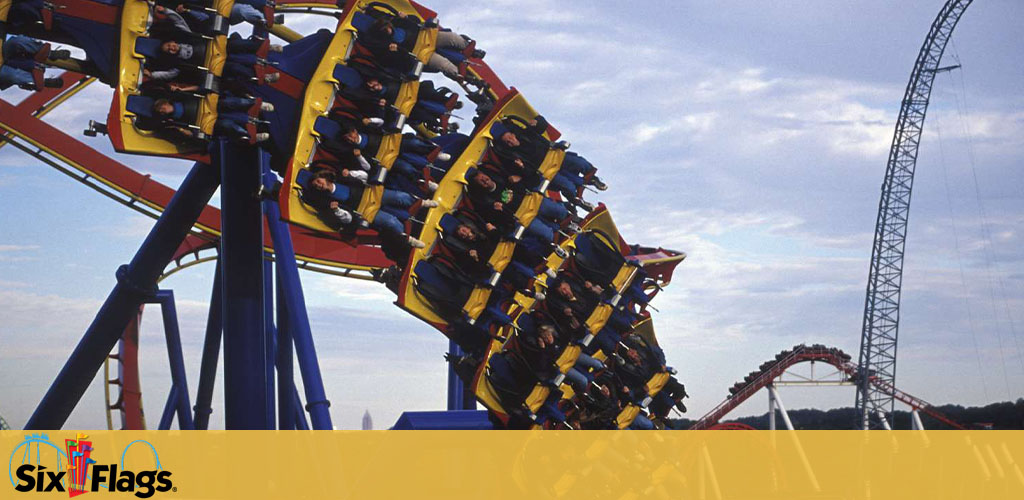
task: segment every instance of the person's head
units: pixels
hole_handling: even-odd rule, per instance
[[[380,92],[383,88],[383,86],[379,79],[375,78],[370,78],[365,80],[364,84],[369,91],[376,92]]]
[[[494,189],[496,185],[492,178],[485,173],[481,171],[477,171],[472,178],[472,182],[477,186],[485,189],[489,191]]]
[[[477,237],[477,233],[469,226],[465,224],[460,224],[457,228],[455,232],[456,236],[460,239],[468,241],[474,241]]]
[[[356,144],[360,141],[358,130],[353,126],[347,126],[343,129],[342,138],[350,144]]]
[[[500,136],[500,140],[506,145],[510,147],[519,147],[520,143],[517,136],[511,131],[506,131]]]
[[[311,184],[312,188],[319,191],[330,191],[333,186],[333,182],[328,175],[318,175],[312,180]]]
[[[637,350],[631,348],[626,351],[626,358],[631,362],[638,365],[641,364],[641,359],[639,354]]]
[[[379,19],[374,22],[372,27],[372,31],[388,35],[392,35],[394,31],[394,28],[391,22],[386,19]]]
[[[555,291],[562,297],[568,299],[573,299],[574,297],[573,292],[571,287],[567,281],[560,281],[555,288]]]
[[[555,329],[553,325],[547,324],[542,324],[537,328],[538,333],[538,337],[542,340],[547,344],[553,344],[555,336]]]
[[[156,115],[161,116],[168,116],[174,113],[174,107],[172,103],[167,99],[160,98],[156,100],[153,105],[153,111]]]
[[[176,55],[179,53],[180,47],[178,43],[174,41],[166,41],[161,44],[160,49],[163,53],[172,55]]]

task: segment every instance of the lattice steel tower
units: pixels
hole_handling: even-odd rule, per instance
[[[894,403],[893,396],[877,389],[868,382],[868,377],[876,377],[894,387],[901,283],[905,244],[913,179],[923,125],[935,74],[943,69],[939,65],[947,43],[960,17],[973,0],[948,0],[934,21],[918,56],[905,92],[892,143],[882,190],[876,225],[866,297],[859,361],[860,367],[856,405],[860,428],[889,427]]]

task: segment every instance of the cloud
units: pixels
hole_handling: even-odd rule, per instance
[[[0,244],[0,263],[11,263],[32,261],[38,259],[37,252],[35,252],[41,248],[37,245],[22,245]],[[32,255],[24,255],[23,252],[32,252]]]
[[[37,245],[20,245],[4,244],[0,244],[0,252],[15,252],[33,250],[38,250],[40,247]]]
[[[22,286],[1,286],[0,291],[0,317],[5,318],[2,337],[3,343],[7,345],[3,350],[2,358],[6,360],[28,357],[32,358],[51,356],[55,345],[74,345],[78,336],[84,330],[100,305],[99,299],[76,299],[53,294],[40,293]]]

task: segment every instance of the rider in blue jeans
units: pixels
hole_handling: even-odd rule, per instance
[[[569,214],[568,209],[562,204],[554,201],[548,198],[543,198],[540,205],[537,215],[534,219],[527,227],[525,233],[526,234],[539,238],[547,242],[553,242],[555,235],[561,228],[559,221],[564,220]]]
[[[592,370],[597,371],[605,368],[605,366],[601,361],[581,352],[578,357],[574,367],[569,369],[566,373],[566,378],[573,387],[576,392],[581,393],[586,392],[587,386],[595,378],[587,370]]]
[[[28,90],[37,90],[33,73],[36,67],[35,56],[47,47],[44,43],[29,37],[14,35],[4,41],[2,50],[3,64],[0,68],[0,90],[15,86]],[[67,50],[54,50],[49,53],[48,59],[52,60],[69,58],[71,53]],[[63,81],[59,78],[44,79],[44,86],[58,88],[63,85]]]
[[[223,94],[218,101],[218,116],[214,128],[214,132],[219,135],[224,135],[234,139],[243,139],[248,137],[246,126],[250,120],[248,110],[256,103],[254,99]],[[274,108],[267,103],[263,107],[265,111],[270,111]]]

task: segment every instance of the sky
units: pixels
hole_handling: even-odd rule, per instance
[[[878,197],[899,106],[913,62],[942,1],[653,1],[629,11],[612,2],[559,2],[493,0],[428,2],[444,25],[476,38],[493,70],[517,89],[596,167],[611,189],[589,198],[607,203],[626,241],[687,252],[670,285],[653,303],[658,338],[691,395],[688,417],[697,418],[723,400],[729,386],[781,350],[800,343],[823,343],[857,355]],[[989,0],[972,4],[956,29],[943,62],[963,67],[936,77],[917,167],[903,284],[897,387],[931,402],[973,405],[1024,397],[1024,142],[1024,44],[1019,31],[1024,2]],[[116,267],[128,261],[153,223],[9,146],[0,149],[0,413],[15,429],[23,425],[113,285]],[[441,409],[445,406],[445,338],[391,304],[394,296],[380,285],[302,272],[313,332],[335,426],[357,429],[367,409],[379,427],[391,424],[402,411]],[[191,390],[194,394],[213,269],[210,263],[179,272],[160,284],[175,291]],[[152,309],[143,319],[141,365],[145,410],[154,428],[170,385],[160,317]],[[60,108],[47,121],[74,133],[105,114],[111,91],[96,84]],[[854,393],[851,387],[781,390],[787,408],[852,406]],[[101,372],[67,423],[68,428],[105,428]],[[118,155],[119,160],[167,184],[178,185],[188,163]],[[757,395],[731,414],[739,416],[766,412],[767,396]],[[317,21],[295,17],[285,21],[308,33]],[[212,426],[224,425],[218,385]],[[82,138],[96,149],[111,152],[106,138]],[[23,94],[7,91],[0,97],[16,102]]]

